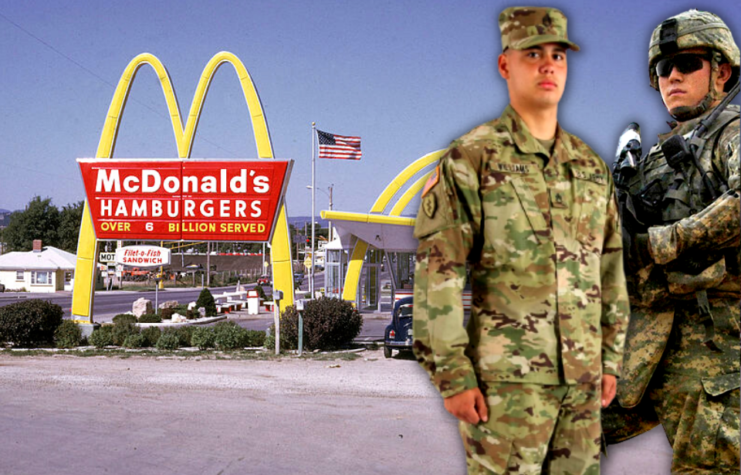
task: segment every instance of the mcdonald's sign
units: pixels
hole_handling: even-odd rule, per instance
[[[88,197],[85,203],[79,239],[72,306],[73,319],[82,323],[93,322],[92,314],[98,245],[97,239],[178,239],[268,240],[271,244],[271,257],[275,289],[284,293],[283,305],[293,305],[293,279],[287,219],[282,199],[293,162],[274,160],[272,145],[263,108],[250,74],[239,59],[230,52],[220,52],[210,59],[200,77],[184,127],[179,107],[168,72],[158,58],[148,53],[139,54],[126,67],[117,86],[106,117],[95,160],[80,161]],[[189,159],[201,111],[212,79],[221,64],[232,64],[238,77],[251,118],[259,160],[246,162],[202,161]],[[130,89],[138,69],[145,65],[151,66],[160,80],[177,145],[178,158],[155,161],[137,171],[121,172],[126,166],[120,161],[111,160],[122,115]],[[177,181],[180,191],[175,191],[175,179],[178,175],[203,184],[206,176],[212,177],[217,190],[226,189],[227,194],[215,193],[224,202],[215,203],[216,197],[211,195],[209,185],[199,186],[198,192],[186,193],[184,181]],[[123,213],[128,213],[127,218],[144,218],[143,201],[147,201],[147,220],[108,219],[103,213],[113,212],[112,218],[121,218]],[[172,219],[162,226],[155,224],[153,213],[161,213],[157,218]],[[269,179],[247,182],[251,171]],[[121,166],[117,181],[112,179],[112,171]],[[103,180],[100,191],[96,191],[98,176]],[[123,196],[115,196],[117,182]],[[133,201],[135,193],[140,193],[135,209]],[[99,170],[109,170],[105,176],[95,174]],[[221,228],[232,235],[219,236]],[[153,187],[159,175],[159,187]],[[148,197],[149,187],[156,188]],[[242,176],[246,193],[242,193]],[[266,182],[270,191],[263,192]],[[175,212],[175,201],[179,209]]]
[[[270,240],[276,216],[284,195],[292,162],[288,161],[143,160],[112,160],[78,159],[86,190],[94,229],[98,239],[124,240],[194,240],[266,242]]]

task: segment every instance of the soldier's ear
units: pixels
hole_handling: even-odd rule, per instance
[[[721,63],[719,67],[715,82],[715,86],[716,90],[721,92],[724,91],[725,83],[730,79],[732,71],[730,64],[726,63]]]
[[[506,80],[508,80],[510,75],[509,69],[508,58],[507,54],[504,52],[499,55],[497,64],[498,66],[498,70],[501,76]]]

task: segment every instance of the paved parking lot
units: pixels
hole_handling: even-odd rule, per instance
[[[16,356],[0,353],[0,473],[10,475],[103,473],[120,474],[346,474],[465,474],[462,446],[454,419],[445,412],[441,400],[414,359],[402,356],[386,360],[379,351],[364,351],[355,361],[286,358],[263,360],[241,360],[134,356],[130,357]],[[609,475],[668,475],[671,452],[660,429],[612,448],[601,473]]]

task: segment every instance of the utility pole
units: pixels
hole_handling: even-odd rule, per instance
[[[206,286],[210,288],[210,261],[211,249],[210,240],[207,244],[206,275]]]

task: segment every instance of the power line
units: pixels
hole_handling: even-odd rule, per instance
[[[81,63],[75,60],[63,52],[25,28],[12,20],[0,12],[0,16],[6,21],[32,38],[39,42],[52,51],[65,59],[110,87],[115,91],[116,85],[107,80]],[[144,107],[161,118],[170,119],[169,114],[164,114],[153,108],[146,103],[135,99],[129,99]],[[200,139],[233,156],[237,155],[235,153],[204,137]]]

